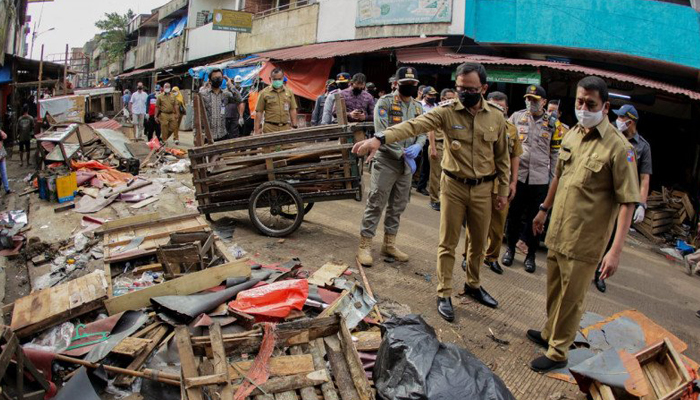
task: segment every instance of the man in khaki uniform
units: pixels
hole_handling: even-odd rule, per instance
[[[508,214],[508,205],[500,210],[496,210],[494,201],[494,206],[491,212],[491,219],[488,234],[488,246],[485,253],[484,264],[497,274],[502,274],[503,270],[498,262],[501,246],[503,240],[506,218]],[[523,151],[517,131],[516,127],[508,121],[506,121],[507,125],[508,147],[508,153],[510,156],[510,164],[511,168],[509,190],[508,202],[512,201],[516,193],[517,182],[518,178],[519,158]],[[495,91],[488,94],[488,101],[492,103],[503,111],[504,117],[507,118],[508,106],[508,96],[501,92]],[[465,248],[464,259],[462,263],[463,270],[466,270],[467,265],[466,256],[468,252],[468,235],[465,239]],[[497,197],[497,192],[494,187],[493,197]]]
[[[480,63],[464,63],[456,69],[456,87],[459,100],[437,108],[426,114],[387,129],[373,138],[355,144],[352,152],[363,155],[369,152],[373,153],[384,143],[390,144],[433,130],[442,129],[445,135],[445,153],[442,161],[440,241],[437,260],[438,286],[438,312],[445,320],[454,321],[454,313],[450,297],[452,293],[452,272],[455,260],[455,249],[459,243],[462,221],[466,218],[470,241],[465,293],[486,306],[494,308],[499,304],[480,286],[479,269],[483,259],[493,199],[491,194],[495,184],[497,188],[497,210],[505,207],[509,190],[510,162],[506,132],[507,125],[502,111],[485,101],[483,94],[488,89],[486,71]]]
[[[178,124],[180,112],[177,99],[171,92],[171,88],[169,83],[165,83],[164,88],[164,93],[158,96],[156,102],[156,119],[159,123],[161,128],[161,138],[162,142],[166,142],[170,136],[174,134],[179,127]]]
[[[293,92],[284,85],[284,73],[280,68],[275,68],[270,74],[271,85],[267,87],[260,92],[256,108],[255,129],[254,134],[258,135],[262,133],[272,133],[296,128],[297,112],[297,106]]]
[[[362,265],[371,266],[373,262],[371,251],[373,238],[385,207],[384,228],[384,241],[380,252],[402,262],[408,261],[409,256],[396,247],[396,237],[399,228],[400,218],[409,201],[411,185],[411,178],[416,169],[416,160],[426,141],[425,135],[421,134],[416,137],[406,138],[391,144],[386,144],[380,147],[372,164],[370,189],[361,225],[360,242],[356,258]],[[381,132],[392,126],[411,119],[422,114],[423,108],[415,98],[417,92],[418,76],[417,71],[411,67],[402,67],[397,72],[398,87],[395,91],[382,97],[374,107],[374,120],[375,132]]]
[[[442,173],[441,163],[443,158],[444,150],[444,132],[440,129],[428,133],[429,147],[429,153],[430,173],[428,189],[430,200],[430,206],[433,210],[440,211],[440,181]],[[455,100],[457,96],[453,89],[446,88],[441,91],[440,106],[446,104]]]
[[[549,250],[547,258],[547,323],[542,331],[527,330],[527,338],[548,350],[546,354],[533,360],[530,365],[536,372],[545,372],[566,366],[569,348],[573,342],[582,316],[585,296],[599,261],[603,257],[601,277],[605,279],[615,273],[636,204],[639,200],[639,187],[635,152],[628,140],[608,120],[609,104],[607,84],[600,77],[588,76],[579,81],[576,96],[575,111],[579,123],[564,136],[554,176],[546,198],[533,222],[533,231],[542,233],[548,209],[552,208],[552,214],[546,238],[546,244]],[[612,248],[603,256],[608,239],[611,235],[617,216],[617,227]]]

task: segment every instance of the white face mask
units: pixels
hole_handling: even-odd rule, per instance
[[[525,100],[525,104],[528,111],[533,114],[537,114],[541,113],[542,109],[539,102],[537,101],[529,100]]]
[[[170,93],[171,89],[169,88],[164,88],[164,92],[166,93]]]
[[[629,126],[628,122],[624,122],[619,119],[615,120],[617,127],[620,132],[626,132],[629,127]]]
[[[584,128],[591,128],[597,126],[603,119],[603,113],[602,109],[596,112],[593,112],[586,110],[581,109],[581,110],[576,109],[575,113],[578,120]]]

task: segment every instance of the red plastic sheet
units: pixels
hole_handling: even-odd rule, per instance
[[[77,162],[71,159],[71,165],[72,169],[77,170],[83,169],[83,168],[87,169],[96,170],[106,170],[113,169],[111,166],[103,164],[97,161],[93,160],[86,162]]]
[[[278,67],[283,69],[288,80],[287,85],[295,95],[300,96],[315,101],[325,90],[325,84],[329,75],[335,59],[331,58],[330,59],[314,60],[304,60],[272,63],[268,61],[263,67],[259,73],[261,78],[266,84],[270,85],[270,74],[273,69]]]
[[[297,279],[278,282],[244,291],[239,293],[236,300],[229,303],[229,307],[237,311],[253,315],[282,318],[288,316],[292,309],[301,310],[303,307],[308,297],[308,281],[304,279]]]

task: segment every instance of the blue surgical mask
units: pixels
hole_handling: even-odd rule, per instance
[[[283,85],[283,80],[273,80],[272,83],[272,87],[276,89],[281,88]]]

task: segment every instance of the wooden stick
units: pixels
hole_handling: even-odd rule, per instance
[[[363,282],[364,288],[367,292],[370,297],[376,301],[376,299],[373,294],[371,287],[362,265],[356,257],[356,264],[360,273]],[[377,305],[375,303],[374,310],[377,315],[377,319],[379,323],[383,323],[383,318],[381,313]]]
[[[140,369],[144,364],[156,347],[168,332],[168,327],[162,325],[156,330],[155,330],[151,337],[151,342],[146,347],[129,365],[126,369],[135,370]],[[124,375],[115,379],[114,384],[121,387],[126,387],[131,386],[136,377],[131,376],[124,376]]]
[[[83,366],[94,369],[101,367],[110,372],[144,378],[176,386],[180,386],[180,379],[179,375],[151,369],[145,369],[142,371],[136,371],[118,367],[107,365],[94,363],[83,360],[56,354],[54,359],[61,361]]]

